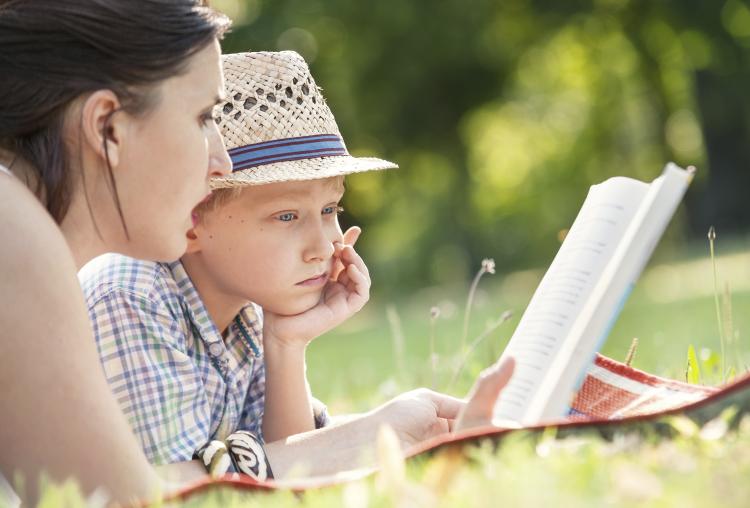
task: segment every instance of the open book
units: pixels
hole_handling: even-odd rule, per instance
[[[587,197],[565,240],[533,296],[502,356],[515,357],[516,368],[509,383],[498,398],[493,413],[495,423],[502,426],[508,421],[531,425],[566,416],[573,396],[595,354],[600,348],[632,288],[660,238],[692,179],[693,173],[669,162],[661,175],[650,184],[624,177],[614,177],[591,187]]]

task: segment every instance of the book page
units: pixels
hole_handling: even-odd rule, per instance
[[[523,412],[538,389],[543,376],[583,307],[648,189],[648,184],[628,178],[616,177],[591,187],[589,193],[564,242],[532,298],[503,354],[513,356],[516,361],[516,371],[496,402],[493,417],[497,420],[521,421]]]
[[[585,304],[577,314],[566,338],[539,380],[538,389],[523,416],[524,423],[535,423],[564,416],[569,408],[570,398],[582,379],[584,371],[608,334],[636,281],[668,224],[692,179],[694,170],[686,171],[669,162],[661,175],[650,184],[637,209],[611,256],[587,297]]]

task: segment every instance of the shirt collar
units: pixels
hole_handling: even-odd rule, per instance
[[[214,342],[216,339],[221,340],[221,334],[210,317],[209,313],[191,279],[180,261],[170,263],[166,263],[173,276],[182,296],[187,304],[187,310],[194,325],[202,338],[208,342]]]
[[[261,307],[251,302],[240,311],[230,327],[235,326],[248,347],[252,350],[254,356],[257,358],[262,356],[263,349],[262,340],[263,316]]]
[[[197,290],[181,262],[177,261],[167,264],[185,302],[189,316],[197,332],[206,345],[211,356],[221,357],[226,350],[226,346],[220,332],[211,318],[205,305]],[[262,311],[259,306],[250,302],[241,309],[237,317],[245,329],[235,331],[241,333],[244,341],[255,357],[260,357],[262,353]],[[235,319],[229,324],[229,333],[235,333],[234,329],[238,327]]]

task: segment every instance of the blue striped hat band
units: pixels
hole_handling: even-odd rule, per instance
[[[288,138],[257,143],[231,149],[228,152],[231,158],[234,172],[246,169],[279,162],[335,156],[345,156],[349,155],[342,138],[336,134],[322,134],[308,136]]]

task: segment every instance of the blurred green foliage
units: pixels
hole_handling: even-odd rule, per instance
[[[360,246],[375,278],[375,287],[388,294],[429,284],[443,284],[467,281],[483,257],[494,257],[501,271],[548,264],[557,249],[559,233],[570,226],[589,186],[615,174],[650,180],[657,176],[666,160],[699,167],[698,176],[666,239],[674,246],[703,235],[712,223],[721,234],[745,231],[750,218],[745,196],[750,186],[750,64],[750,9],[746,0],[683,1],[615,0],[581,0],[562,2],[543,0],[381,0],[377,2],[338,0],[215,0],[213,4],[235,18],[234,29],[224,42],[224,52],[294,49],[306,58],[335,115],[352,154],[377,155],[400,163],[401,170],[352,176],[347,182],[344,223],[364,226]]]

